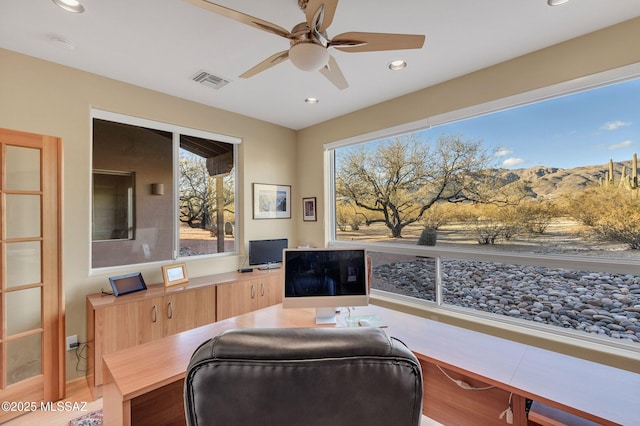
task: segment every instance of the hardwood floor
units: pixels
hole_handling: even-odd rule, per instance
[[[69,421],[81,416],[102,408],[102,398],[93,401],[85,378],[81,378],[67,383],[67,397],[61,401],[68,403],[60,407],[61,411],[38,411],[20,416],[3,424],[3,426],[31,426],[35,425],[42,426],[64,426],[68,425]],[[65,407],[69,407],[71,409],[66,411]],[[57,407],[54,402],[54,407]]]

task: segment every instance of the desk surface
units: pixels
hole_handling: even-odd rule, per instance
[[[356,308],[354,315],[377,314],[388,326],[386,333],[403,341],[419,358],[468,375],[526,397],[573,412],[582,412],[625,425],[637,423],[637,408],[640,404],[640,375],[635,373],[541,349],[515,342],[372,305],[365,308]],[[280,304],[267,308],[211,324],[104,356],[104,363],[124,400],[129,400],[184,378],[191,355],[201,343],[225,330],[233,328],[315,327],[315,309],[283,309]]]

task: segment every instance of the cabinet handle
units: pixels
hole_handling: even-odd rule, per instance
[[[251,286],[251,298],[254,299],[256,295],[256,291],[255,286],[253,283]]]
[[[173,304],[174,303],[170,302],[168,304],[168,318],[171,319],[172,319],[173,315]]]
[[[155,305],[153,305],[152,312],[152,322],[155,323],[157,322],[157,306]]]
[[[261,296],[264,296],[265,294],[265,285],[263,281],[261,284]]]

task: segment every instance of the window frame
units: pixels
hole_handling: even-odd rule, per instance
[[[90,159],[88,172],[91,177],[89,188],[89,237],[88,241],[89,271],[90,275],[99,273],[129,269],[133,266],[141,266],[164,263],[168,261],[183,261],[207,258],[217,258],[229,256],[237,256],[239,252],[237,232],[233,251],[220,253],[214,253],[202,255],[179,257],[180,237],[178,228],[179,202],[179,191],[177,186],[179,182],[179,170],[178,166],[181,135],[213,140],[233,144],[233,156],[234,168],[236,175],[234,179],[234,210],[238,212],[238,178],[237,174],[238,164],[238,146],[243,142],[241,138],[153,120],[121,114],[95,108],[90,109],[90,140],[93,141],[93,125],[94,119],[104,120],[124,124],[168,132],[172,134],[172,160],[173,168],[172,172],[174,188],[173,195],[173,245],[171,258],[157,261],[92,268],[92,258],[93,254],[92,247],[91,229],[92,225],[93,199],[91,192],[93,191],[93,143],[90,144]]]
[[[500,328],[508,327],[526,333],[534,331],[550,341],[560,336],[569,340],[570,344],[581,346],[586,342],[607,349],[611,348],[636,354],[640,353],[640,345],[604,336],[598,336],[574,330],[566,330],[555,326],[535,323],[529,320],[508,317],[443,303],[441,271],[442,260],[471,260],[591,271],[639,275],[640,262],[621,259],[612,259],[587,256],[551,255],[508,253],[493,253],[472,248],[415,246],[389,243],[357,242],[338,240],[336,234],[335,149],[343,148],[428,129],[433,127],[577,93],[634,79],[640,78],[640,62],[630,65],[480,104],[436,115],[412,122],[324,144],[325,200],[325,239],[330,247],[359,247],[375,252],[402,254],[435,258],[436,265],[436,301],[430,301],[372,289],[372,299],[428,312],[426,316],[433,316],[439,312],[476,323],[482,322]]]

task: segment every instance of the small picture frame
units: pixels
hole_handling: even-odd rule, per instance
[[[303,221],[317,221],[316,198],[317,197],[304,197],[303,200]]]
[[[188,279],[187,271],[185,263],[175,263],[177,264],[165,265],[162,266],[162,274],[165,287],[187,283]]]
[[[291,218],[291,185],[278,185],[253,183],[253,219]]]

